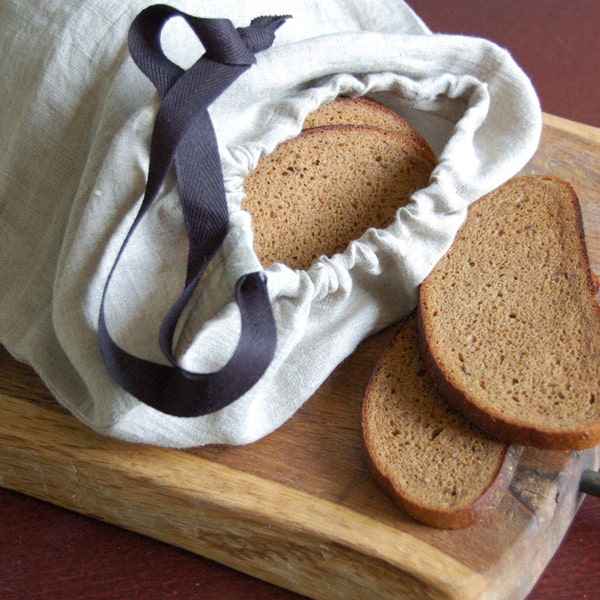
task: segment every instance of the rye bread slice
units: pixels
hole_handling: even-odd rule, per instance
[[[590,270],[578,199],[570,184],[557,178],[545,176],[524,176],[510,181],[472,205],[467,219],[450,250],[423,283],[420,290],[419,325],[423,355],[429,371],[444,396],[473,422],[492,435],[509,442],[549,449],[583,449],[600,444],[600,309],[596,298],[597,286]]]
[[[437,157],[423,136],[407,121],[399,115],[379,102],[365,96],[353,98],[340,96],[333,101],[323,104],[315,111],[307,116],[303,125],[304,129],[315,127],[346,124],[363,125],[377,127],[399,133],[406,136],[418,146],[424,149],[431,160],[435,162]]]
[[[247,176],[244,185],[246,196],[241,206],[252,215],[255,251],[264,266],[278,261],[296,269],[308,269],[320,255],[330,256],[345,250],[350,241],[359,238],[369,227],[384,228],[392,222],[399,207],[407,204],[413,192],[427,185],[435,164],[425,151],[402,134],[368,126],[336,125],[305,130],[298,136],[279,145],[272,154],[260,160],[255,170]]]
[[[462,414],[450,407],[440,395],[429,377],[419,353],[416,315],[414,311],[400,326],[381,358],[368,387],[363,403],[362,428],[364,441],[372,472],[380,485],[408,515],[421,522],[435,527],[454,529],[467,527],[482,519],[497,507],[511,480],[521,452],[521,447],[506,444],[491,438],[471,424]]]

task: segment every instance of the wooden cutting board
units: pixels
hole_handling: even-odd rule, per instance
[[[526,450],[513,481],[498,510],[486,521],[467,530],[444,531],[417,524],[402,514],[374,483],[367,469],[360,431],[360,412],[363,393],[376,362],[392,333],[389,329],[365,341],[286,425],[265,439],[245,447],[211,447],[182,451],[126,444],[94,434],[60,408],[32,370],[14,360],[0,348],[0,485],[171,543],[308,596],[325,600],[355,598],[459,598],[523,598],[531,589],[560,542],[579,505],[578,481],[583,468],[599,468],[600,450],[573,453]],[[600,274],[600,130],[546,115],[544,133],[539,151],[523,172],[550,173],[572,181],[581,200],[592,267]]]

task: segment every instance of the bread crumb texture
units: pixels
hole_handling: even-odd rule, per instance
[[[393,221],[398,208],[407,204],[413,192],[427,185],[434,163],[424,150],[402,134],[369,126],[335,125],[308,129],[297,137],[279,145],[270,156],[262,158],[253,172],[249,174],[244,183],[246,197],[241,207],[252,215],[255,251],[264,266],[280,261],[292,268],[307,269],[321,255],[331,256],[345,250],[350,241],[359,238],[369,227],[384,228]]]
[[[482,422],[492,432],[495,418],[519,431],[539,431],[550,435],[571,432],[584,440],[565,442],[567,446],[594,445],[600,441],[592,431],[600,426],[600,313],[595,297],[596,287],[591,275],[577,198],[570,185],[556,178],[540,176],[528,176],[514,179],[471,206],[468,218],[447,255],[441,260],[421,288],[421,311],[426,344],[447,386],[483,416]],[[546,444],[539,439],[533,439],[533,445]],[[532,441],[517,435],[520,443]]]
[[[368,454],[377,477],[406,511],[424,522],[444,527],[470,525],[474,517],[468,517],[468,522],[461,522],[460,511],[468,512],[495,482],[506,456],[507,445],[491,438],[472,425],[463,415],[450,407],[434,386],[419,354],[416,320],[413,313],[399,328],[371,380],[363,405],[363,433]]]

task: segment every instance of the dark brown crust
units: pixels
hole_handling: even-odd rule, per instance
[[[590,423],[588,427],[563,432],[549,431],[505,420],[478,406],[477,401],[454,386],[438,363],[432,351],[431,333],[426,316],[428,314],[425,294],[421,293],[418,312],[418,327],[420,352],[429,374],[443,396],[477,426],[491,435],[505,442],[544,449],[557,450],[584,450],[600,444],[600,422]],[[577,232],[588,266],[589,261],[579,201],[571,184],[558,177],[546,176],[524,176],[516,179],[523,180],[534,177],[539,177],[565,185],[569,189],[574,209],[577,216]],[[596,296],[598,290],[597,283],[590,268],[586,274],[591,301],[600,321],[600,308]],[[421,286],[421,291],[426,290],[428,283],[426,279]]]
[[[363,437],[363,442],[366,450],[368,466],[373,477],[382,490],[410,517],[426,525],[443,529],[462,529],[467,528],[478,522],[495,510],[503,497],[511,481],[523,450],[521,446],[511,444],[507,445],[504,457],[494,477],[490,480],[490,484],[484,493],[474,502],[466,508],[442,511],[428,508],[411,501],[405,497],[401,490],[395,487],[389,477],[375,462],[373,458],[372,444],[370,440],[370,429],[367,425],[367,414],[370,406],[367,400],[374,393],[374,386],[378,374],[383,367],[386,357],[386,351],[384,351],[377,363],[366,390],[362,407],[361,422]],[[405,318],[398,327],[402,327],[406,320]]]
[[[423,137],[409,122],[394,111],[371,98],[364,96],[360,96],[362,97],[350,98],[343,97],[344,100],[362,103],[369,106],[374,110],[378,111],[382,114],[386,115],[402,123],[411,130],[418,142],[426,151],[432,161],[437,162],[437,158],[434,152],[428,143]]]
[[[411,502],[398,490],[394,487],[389,478],[380,471],[368,451],[367,458],[369,468],[376,482],[382,489],[407,515],[423,524],[441,529],[464,529],[470,527],[484,519],[497,508],[509,486],[519,462],[523,449],[520,445],[510,444],[507,448],[506,453],[498,472],[494,479],[483,495],[468,507],[451,511],[436,511]]]
[[[600,444],[600,423],[594,424],[588,428],[564,432],[550,432],[523,425],[519,425],[502,419],[483,410],[458,389],[454,387],[438,364],[430,349],[426,324],[419,317],[420,345],[420,351],[429,374],[442,395],[458,410],[475,425],[490,435],[507,443],[516,444],[550,450],[584,450]]]
[[[390,138],[397,141],[402,141],[406,146],[410,146],[413,151],[424,160],[428,161],[434,168],[438,163],[437,158],[434,154],[427,151],[427,149],[421,146],[412,139],[403,133],[376,126],[368,125],[344,124],[336,125],[322,125],[303,130],[295,137],[283,143],[295,143],[299,140],[314,135],[320,135],[328,130],[337,131],[377,131],[380,136]]]
[[[384,105],[366,96],[350,97],[344,96],[340,96],[331,102],[341,104],[345,103],[350,104],[356,104],[366,106],[371,110],[379,113],[402,124],[414,136],[416,144],[425,151],[429,159],[435,164],[437,163],[437,157],[427,141],[411,124],[398,114]],[[378,127],[376,124],[372,126]]]

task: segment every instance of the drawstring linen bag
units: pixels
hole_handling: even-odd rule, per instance
[[[227,226],[211,258],[168,324],[168,342],[161,347],[161,325],[193,278],[187,264],[193,242],[180,174],[194,168],[194,147],[183,162],[165,170],[152,202],[144,207],[154,127],[165,100],[131,58],[127,44],[128,27],[151,4],[137,1],[124,6],[92,0],[84,3],[63,2],[58,9],[43,1],[29,24],[40,35],[35,46],[17,28],[29,15],[27,6],[12,0],[1,6],[2,39],[13,48],[4,65],[9,89],[0,121],[3,148],[0,163],[0,249],[5,267],[0,275],[0,341],[17,357],[32,364],[63,405],[97,432],[126,440],[184,448],[211,443],[247,444],[273,431],[293,415],[335,368],[364,338],[405,316],[416,305],[418,285],[450,246],[470,203],[516,174],[536,150],[541,130],[541,109],[530,82],[506,51],[482,39],[433,34],[404,2],[379,0],[368,5],[351,0],[335,0],[329,3],[273,1],[214,3],[199,7],[193,2],[175,2],[170,10],[207,19],[227,18],[234,28],[246,28],[256,16],[291,15],[278,25],[272,44],[253,53],[252,63],[207,105],[218,149]],[[253,250],[251,216],[241,208],[244,177],[281,142],[297,135],[307,114],[341,94],[372,97],[398,112],[419,130],[438,154],[439,163],[429,182],[385,229],[369,229],[342,253],[318,259],[307,271],[294,270],[282,264],[261,265]],[[161,392],[171,403],[160,410],[123,388],[134,369],[111,366],[110,352],[102,351],[103,327],[116,348],[194,381],[235,364],[233,381],[264,342],[250,343],[240,363],[235,356],[244,332],[235,290],[249,277],[262,290],[275,341],[245,388],[235,389],[225,403],[187,411],[177,414],[178,393]],[[181,15],[172,15],[160,30],[160,47],[172,63],[188,74],[203,54],[211,55]],[[16,108],[12,97],[24,99]]]

